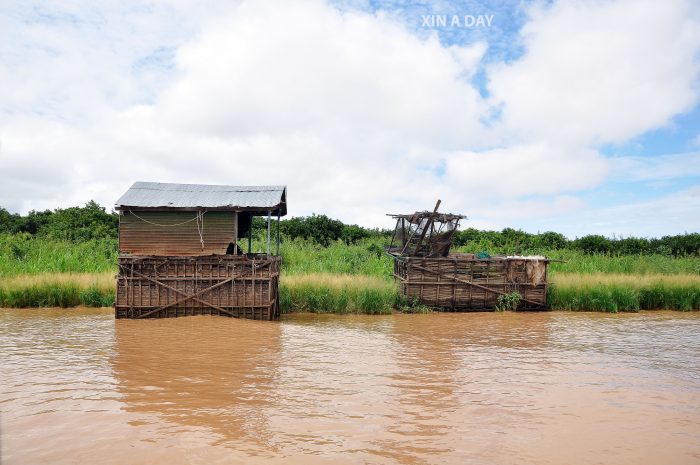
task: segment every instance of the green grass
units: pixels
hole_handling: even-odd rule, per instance
[[[693,274],[700,275],[700,257],[685,257],[675,258],[663,255],[631,255],[613,256],[600,254],[596,255],[591,255],[580,252],[568,250],[556,250],[545,253],[549,258],[565,260],[564,264],[555,262],[550,265],[550,270],[553,275],[560,273],[576,273],[583,274],[604,273],[646,275],[651,274]]]
[[[566,263],[551,263],[549,300],[552,309],[604,311],[614,312],[647,309],[668,309],[683,310],[700,309],[700,257],[674,258],[662,255],[634,255],[624,256],[590,255],[568,250],[554,250],[543,254]],[[408,312],[430,311],[416,303],[403,300],[392,277],[393,261],[382,252],[381,242],[368,239],[349,246],[339,242],[326,247],[304,240],[284,241],[281,248],[283,260],[280,294],[282,308],[284,312],[297,311],[345,313],[388,313],[396,309]],[[113,239],[94,240],[77,243],[20,235],[14,236],[0,235],[0,306],[20,307],[85,305],[92,306],[112,306],[114,299],[114,277],[116,273],[117,243]],[[265,251],[265,242],[254,241],[254,251]]]
[[[562,260],[564,263],[556,262],[551,263],[549,270],[551,274],[564,273],[579,273],[583,274],[600,273],[631,274],[700,274],[700,257],[694,256],[675,258],[671,256],[655,254],[643,255],[624,255],[588,254],[574,250],[538,250],[523,253],[523,255],[543,255],[555,260]],[[481,251],[476,247],[458,247],[458,252],[473,253]]]
[[[562,273],[553,277],[548,296],[550,308],[554,310],[621,312],[662,309],[687,311],[692,310],[700,310],[700,276],[691,274],[664,275],[660,274],[635,275],[615,274],[588,274]]]
[[[91,240],[79,242],[73,242],[44,238],[38,238],[27,235],[6,235],[0,234],[0,277],[46,273],[85,273],[116,272],[117,255],[117,241],[112,239]]]
[[[83,273],[79,274],[65,273],[44,273],[33,275],[22,275],[11,278],[0,279],[0,306],[21,308],[34,307],[72,307],[80,305],[95,307],[112,306],[115,298],[114,273]]]
[[[77,243],[46,238],[35,238],[28,235],[0,235],[0,277],[46,273],[87,273],[116,272],[117,250],[117,241],[112,239],[92,240]],[[310,241],[298,240],[283,240],[281,247],[283,258],[283,272],[288,275],[323,273],[363,275],[382,277],[390,277],[392,272],[392,260],[381,252],[383,244],[375,239],[366,239],[349,246],[339,241],[326,248]],[[663,255],[628,255],[624,256],[590,255],[571,250],[536,251],[551,258],[564,260],[566,263],[552,263],[550,269],[552,276],[558,273],[677,274],[700,274],[700,257],[689,257],[675,258]],[[265,242],[256,240],[252,250],[263,252],[266,248]],[[459,247],[459,251],[473,251],[473,247]]]
[[[325,247],[306,241],[298,240],[283,242],[281,252],[283,259],[283,272],[287,275],[298,275],[320,273],[363,275],[381,277],[392,277],[393,265],[391,258],[384,254],[380,245],[370,241],[362,241],[356,245],[346,245],[342,243],[338,243]]]
[[[677,310],[681,311],[700,310],[700,286],[681,286],[677,287],[662,285],[638,288],[624,287],[617,285],[608,285],[588,286],[580,288],[559,287],[555,285],[550,287],[549,294],[550,309],[555,310],[590,311],[617,312],[635,312],[640,310]]]
[[[693,275],[648,275],[643,277],[632,275],[596,275],[560,274],[554,278],[549,290],[549,302],[551,310],[622,312],[665,309],[685,311],[700,310],[700,277]],[[280,286],[280,299],[282,312],[349,313],[386,314],[396,310],[413,313],[431,311],[415,302],[406,301],[399,293],[397,285],[389,279],[359,275],[313,274],[301,275],[283,276]],[[0,286],[0,306],[11,307],[71,307],[80,305],[97,307],[114,305],[114,279],[111,273],[97,274],[48,274],[19,277],[3,280]]]
[[[399,298],[397,286],[391,281],[369,276],[321,274],[283,276],[280,285],[280,304],[283,312],[348,313],[383,314],[392,313]]]

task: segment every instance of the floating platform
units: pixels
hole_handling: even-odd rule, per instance
[[[543,257],[493,257],[486,259],[479,259],[471,254],[451,254],[446,257],[431,258],[394,255],[394,276],[399,281],[402,294],[434,309],[445,311],[494,311],[499,296],[517,292],[521,297],[517,310],[545,310],[547,306],[547,269],[549,260]]]
[[[281,260],[279,256],[257,255],[164,256],[120,256],[115,307],[115,318],[157,318],[196,315],[216,315],[263,320],[272,320],[279,317],[280,311],[278,290]]]

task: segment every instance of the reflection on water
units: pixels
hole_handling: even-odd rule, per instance
[[[156,414],[155,425],[167,420],[158,431],[161,437],[188,428],[204,427],[210,430],[214,444],[224,444],[232,438],[244,439],[251,442],[249,448],[254,451],[264,451],[269,432],[266,418],[263,414],[270,406],[271,400],[268,394],[274,390],[280,344],[280,325],[268,322],[214,318],[159,319],[146,325],[141,321],[128,320],[116,322],[116,348],[110,358],[117,383],[117,390],[122,396],[125,412]]]
[[[341,463],[474,464],[499,463],[568,464],[609,463],[699,463],[700,451],[700,315],[664,312],[623,315],[551,313],[521,314],[447,314],[379,316],[292,316],[280,322],[261,322],[204,316],[150,321],[114,320],[110,310],[30,310],[0,310],[2,463]]]

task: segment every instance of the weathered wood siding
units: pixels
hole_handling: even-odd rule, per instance
[[[216,254],[225,254],[229,243],[234,242],[235,218],[235,212],[206,212],[203,216],[203,223],[195,220],[197,212],[159,212],[139,211],[131,212],[127,211],[120,215],[119,236],[119,245],[120,253],[132,255],[187,256],[200,256]],[[203,244],[200,240],[200,229],[202,234]]]

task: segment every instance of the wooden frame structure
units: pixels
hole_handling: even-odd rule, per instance
[[[120,257],[115,310],[116,318],[156,318],[206,314],[266,320],[277,319],[280,313],[278,290],[280,263],[279,257],[263,255],[241,256],[232,255],[212,256],[201,257]]]
[[[280,313],[278,290],[281,260],[279,253],[279,218],[286,214],[286,186],[223,186],[146,183],[137,182],[119,199],[115,208],[120,214],[119,237],[119,269],[115,307],[115,318],[157,318],[193,315],[215,315],[263,320],[277,319]],[[251,254],[253,216],[267,217],[266,240],[267,253]],[[277,254],[271,254],[271,222],[273,214],[277,216]],[[247,254],[239,244],[242,238],[248,238]]]
[[[492,257],[480,259],[471,254],[450,253],[453,237],[463,216],[439,213],[440,199],[432,212],[426,211],[405,215],[390,215],[398,221],[387,253],[394,258],[394,277],[399,281],[401,292],[405,298],[439,310],[450,311],[476,311],[495,310],[499,297],[516,292],[520,295],[518,310],[542,310],[547,308],[547,269],[549,260],[544,257]]]
[[[519,257],[495,257],[487,259],[478,259],[470,254],[453,254],[445,258],[403,257],[395,256],[394,269],[394,276],[399,281],[402,294],[409,299],[414,299],[427,306],[445,311],[491,311],[495,309],[499,296],[518,291],[521,297],[517,310],[543,310],[547,308],[547,270],[548,260]]]
[[[433,211],[416,212],[412,214],[390,214],[397,222],[388,251],[392,253],[404,256],[439,257],[446,257],[449,253],[453,236],[459,226],[459,221],[467,217],[460,215],[437,213],[441,202],[438,200]]]

